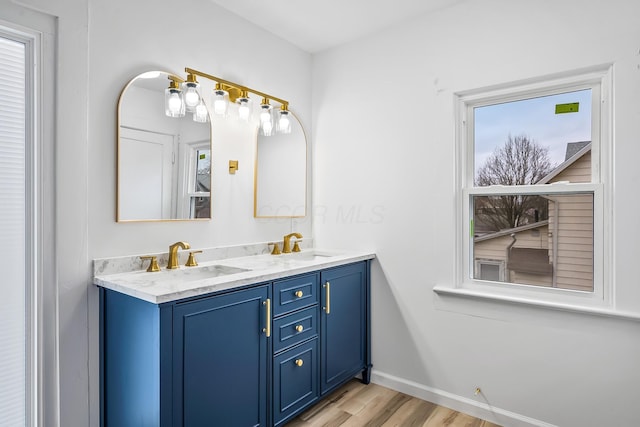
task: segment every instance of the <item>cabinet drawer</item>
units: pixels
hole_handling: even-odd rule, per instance
[[[273,294],[274,302],[273,312],[275,317],[295,310],[318,303],[318,286],[319,278],[318,274],[310,274],[302,276],[274,282]]]
[[[279,355],[274,357],[273,376],[274,380],[273,409],[274,425],[279,425],[294,415],[299,410],[317,400],[319,395],[318,348],[318,340],[314,339],[308,342],[293,348]]]
[[[308,308],[279,318],[273,321],[273,351],[276,353],[286,348],[297,344],[307,339],[317,336],[319,316],[318,309],[318,304]]]

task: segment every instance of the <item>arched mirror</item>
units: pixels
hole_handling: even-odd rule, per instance
[[[292,113],[291,133],[285,134],[276,133],[270,136],[258,135],[257,140],[256,161],[254,183],[254,214],[255,218],[294,217],[304,217],[306,213],[307,142],[305,132],[298,118]]]
[[[127,84],[121,93],[118,105],[117,142],[117,209],[116,218],[117,222],[136,221],[211,219],[211,125],[209,121],[201,122],[194,120],[194,114],[188,112],[182,117],[169,117],[165,112],[165,91],[173,81],[180,78],[169,73],[153,71],[138,75]]]

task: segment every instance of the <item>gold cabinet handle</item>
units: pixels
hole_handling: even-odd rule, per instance
[[[303,362],[304,363],[302,359],[296,359],[295,362],[295,364],[299,367],[303,366]]]
[[[301,298],[303,295],[303,291],[301,290],[299,290],[294,293],[294,294],[297,298]]]
[[[303,331],[304,329],[303,325],[297,325],[295,328],[295,329],[298,333]]]
[[[326,314],[330,314],[330,282],[328,281],[326,281],[324,286],[326,295],[326,303],[324,309],[325,310]]]
[[[267,338],[271,336],[271,304],[270,299],[266,299],[263,303],[264,306],[265,304],[266,312],[266,326],[267,327],[263,328],[263,332],[265,332]]]

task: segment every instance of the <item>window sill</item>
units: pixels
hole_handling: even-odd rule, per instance
[[[437,285],[432,289],[438,295],[490,301],[539,307],[556,310],[598,316],[626,319],[636,321],[640,321],[640,313],[623,311],[607,308],[598,308],[575,304],[553,302],[530,298],[510,296],[461,288],[457,288],[441,285]]]

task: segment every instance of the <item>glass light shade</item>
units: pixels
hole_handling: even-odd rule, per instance
[[[269,136],[273,134],[274,128],[273,118],[271,113],[272,107],[268,104],[261,104],[260,121],[260,130],[261,134],[265,136]]]
[[[228,100],[228,92],[224,90],[220,89],[215,89],[213,95],[213,109],[215,114],[223,116],[227,115],[229,101]]]
[[[238,98],[238,102],[239,106],[238,110],[239,118],[245,121],[250,121],[251,117],[251,101],[248,97],[244,97],[242,98]]]
[[[195,111],[193,114],[193,120],[196,122],[205,123],[209,121],[209,116],[207,108],[202,99],[201,99],[198,105],[196,106]]]
[[[280,110],[279,115],[277,127],[277,132],[284,134],[290,134],[292,129],[291,126],[291,119],[290,114],[288,110]]]
[[[192,82],[185,82],[184,85],[184,101],[187,112],[195,112],[196,107],[199,103],[200,97],[197,90],[199,84]]]
[[[185,105],[183,99],[182,93],[180,89],[174,87],[170,87],[165,90],[165,114],[169,117],[185,117]]]

